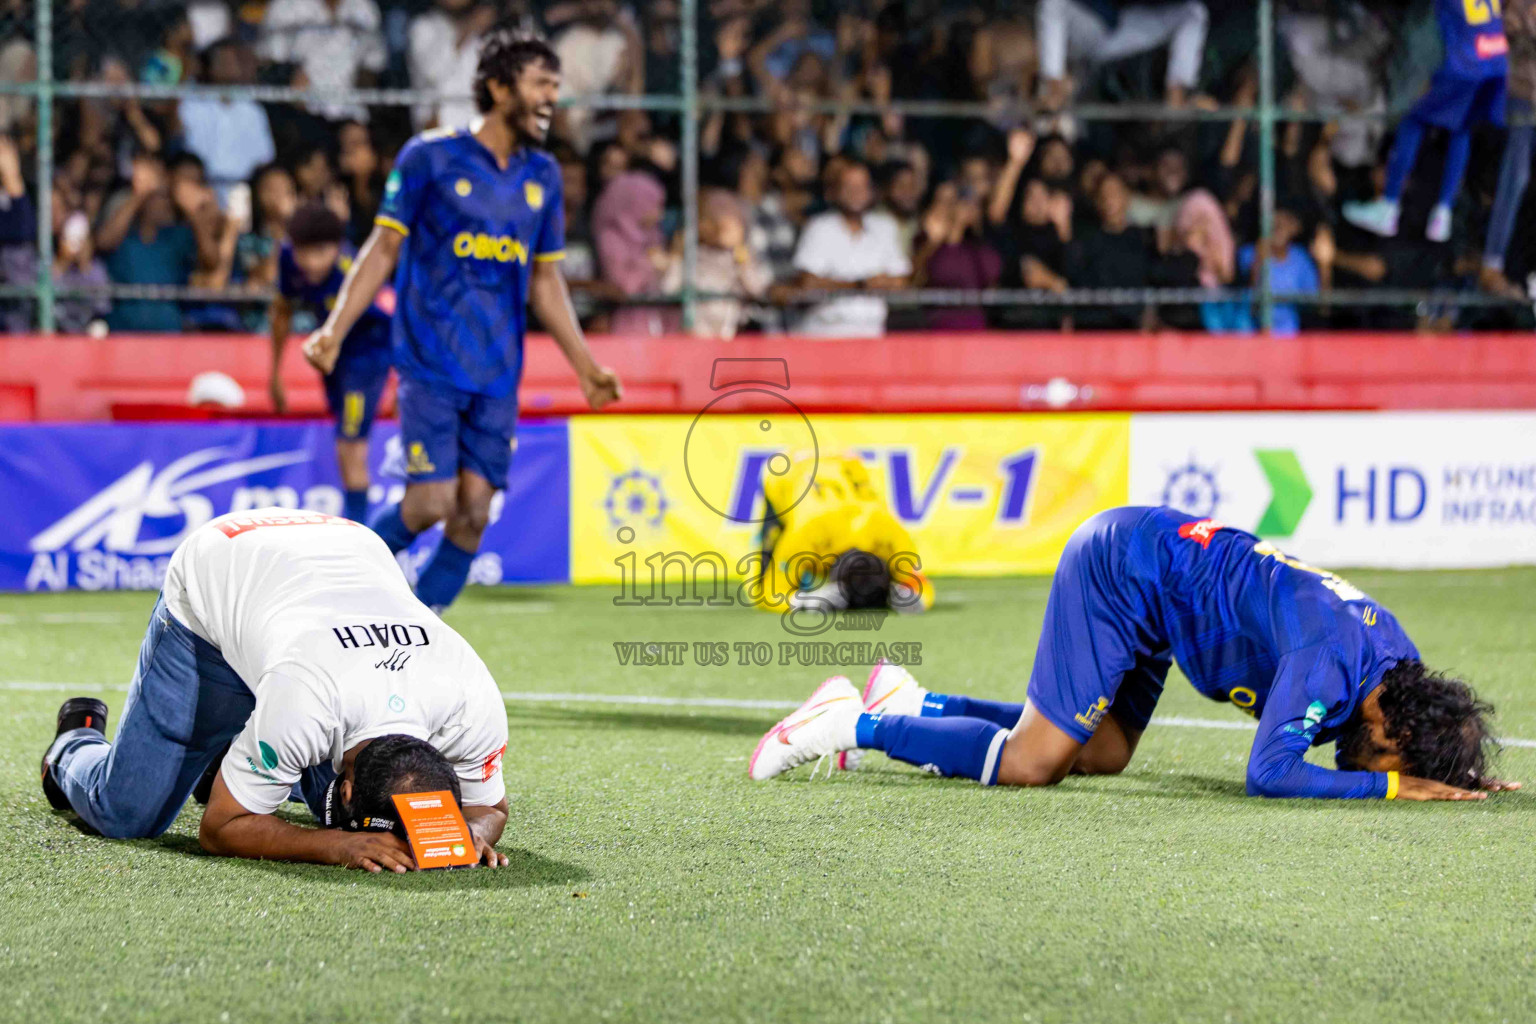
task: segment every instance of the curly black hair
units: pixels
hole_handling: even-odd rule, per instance
[[[474,95],[478,109],[483,113],[489,112],[494,104],[488,84],[491,79],[510,87],[514,84],[524,67],[540,62],[554,71],[560,71],[560,58],[545,41],[528,33],[507,29],[497,29],[489,33],[480,51],[474,82]]]
[[[1403,773],[1463,788],[1476,789],[1488,776],[1494,742],[1489,723],[1495,708],[1479,698],[1466,682],[1430,670],[1419,660],[1402,660],[1385,673],[1378,701],[1385,723],[1385,733],[1394,742],[1403,761]]]
[[[391,797],[401,793],[451,791],[457,804],[462,805],[460,783],[452,767],[439,751],[426,741],[402,734],[387,734],[373,740],[357,754],[353,769],[353,792],[350,810],[353,817],[394,819],[399,816]]]

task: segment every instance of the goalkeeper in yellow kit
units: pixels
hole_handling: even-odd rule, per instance
[[[774,611],[813,606],[829,610],[887,608],[902,612],[922,612],[933,605],[933,587],[919,571],[920,563],[912,538],[876,490],[863,463],[853,456],[807,456],[792,459],[787,472],[764,474],[765,516],[762,537],[762,584],[754,594],[757,606]]]

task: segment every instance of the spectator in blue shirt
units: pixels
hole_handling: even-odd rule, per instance
[[[274,160],[275,150],[267,114],[255,100],[206,97],[189,97],[180,101],[179,112],[185,147],[201,158],[222,207],[226,206],[227,193],[231,186],[248,180],[257,167]],[[256,82],[256,61],[249,48],[227,38],[212,45],[205,55],[208,82],[215,85],[248,85]]]
[[[1275,210],[1272,234],[1266,246],[1266,255],[1269,263],[1270,289],[1275,293],[1317,294],[1320,287],[1318,269],[1308,251],[1295,241],[1301,231],[1301,219],[1292,211],[1284,208]],[[1300,314],[1297,305],[1277,302],[1273,308],[1271,333],[1276,336],[1294,336],[1300,331]],[[1238,251],[1238,273],[1251,279],[1256,290],[1260,283],[1255,245],[1247,244]],[[1245,329],[1253,330],[1251,315]]]

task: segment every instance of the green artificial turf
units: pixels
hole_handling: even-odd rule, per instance
[[[1013,792],[934,778],[871,754],[862,771],[810,782],[808,768],[769,783],[749,783],[744,767],[758,736],[783,712],[729,707],[510,702],[508,869],[379,877],[328,868],[219,860],[199,853],[194,804],[160,840],[112,843],[84,835],[45,804],[35,770],[65,691],[23,683],[78,683],[119,710],[153,595],[0,596],[0,1021],[738,1021],[1526,1021],[1535,1017],[1532,840],[1536,795],[1504,794],[1479,805],[1260,801],[1242,793],[1249,732],[1154,723],[1126,774]],[[778,701],[801,699],[830,669],[731,665],[621,666],[615,642],[791,640],[774,617],[745,609],[615,608],[606,588],[472,590],[447,618],[477,646],[505,691]],[[1432,663],[1462,672],[1499,706],[1503,735],[1536,740],[1532,618],[1536,570],[1352,575],[1397,612]],[[1045,598],[1046,580],[940,581],[940,605],[928,616],[886,620],[879,633],[831,633],[817,639],[921,642],[920,680],[932,688],[1021,700]],[[1240,723],[1248,720],[1172,678],[1159,714]],[[1536,750],[1508,748],[1501,764],[1510,777],[1536,778]]]

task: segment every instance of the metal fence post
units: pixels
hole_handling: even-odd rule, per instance
[[[1271,286],[1269,243],[1273,229],[1275,198],[1275,146],[1274,133],[1275,117],[1274,74],[1274,21],[1273,0],[1259,0],[1257,9],[1259,78],[1260,172],[1260,223],[1259,258],[1260,320],[1261,330],[1267,334],[1273,328],[1273,292]]]
[[[53,160],[53,102],[54,98],[52,0],[38,0],[36,18],[37,45],[36,50],[38,84],[37,101],[37,166],[35,207],[37,215],[38,329],[46,335],[55,331],[55,295],[53,279],[52,194]]]
[[[682,287],[682,309],[684,328],[690,331],[694,326],[697,304],[696,274],[698,251],[699,135],[697,0],[682,0],[680,37],[682,66],[682,193],[684,241]]]

